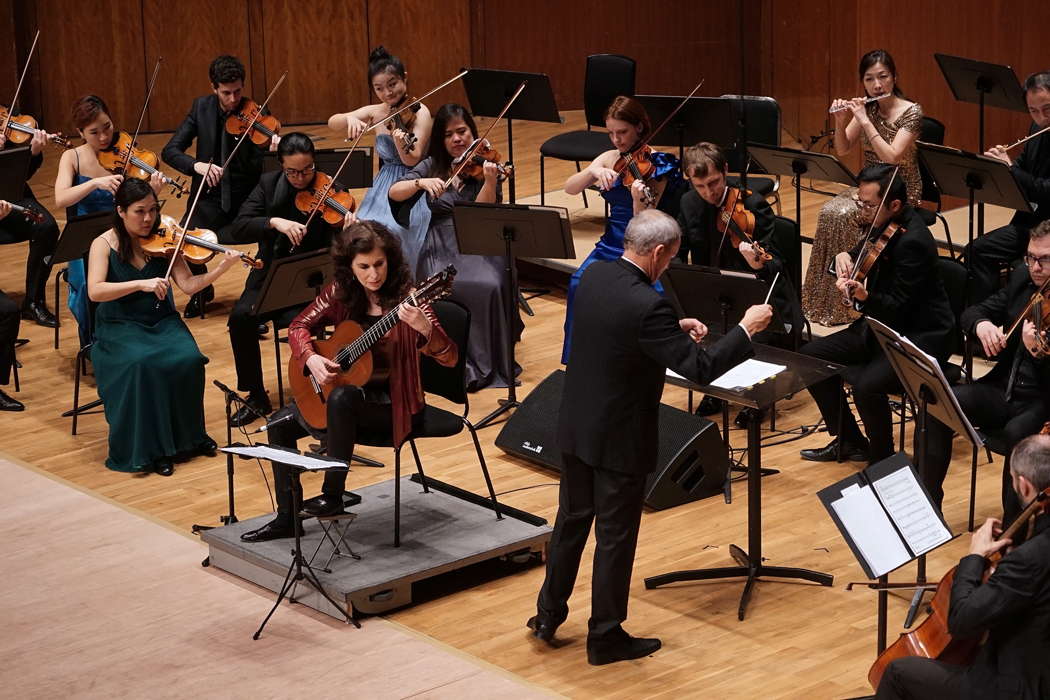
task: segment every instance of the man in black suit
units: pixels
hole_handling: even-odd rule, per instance
[[[942,698],[1036,700],[1050,696],[1050,514],[1036,515],[1032,535],[1024,543],[1006,552],[987,581],[982,581],[990,555],[1011,545],[1011,539],[994,540],[1002,524],[991,518],[973,534],[969,554],[958,563],[952,587],[947,621],[949,633],[956,638],[978,638],[988,633],[972,665],[962,666],[919,657],[905,657],[888,664],[875,697],[880,700]],[[1050,485],[1050,435],[1032,435],[1015,446],[1011,460],[1012,487],[1020,501],[1027,504]]]
[[[206,184],[207,188],[201,196],[188,226],[213,230],[224,244],[234,242],[227,230],[245,200],[258,182],[262,171],[263,150],[250,141],[240,147],[225,173],[222,166],[236,145],[236,137],[226,132],[225,123],[228,115],[242,105],[245,68],[235,56],[223,55],[213,60],[208,70],[213,92],[195,99],[187,115],[175,131],[161,153],[163,161],[185,175],[192,176],[191,203],[199,187]],[[210,287],[191,299],[185,313],[187,317],[199,314],[202,300],[206,303],[215,294]],[[195,140],[196,145],[195,157],[185,153]]]
[[[833,274],[838,275],[838,288],[845,295],[848,289],[855,309],[864,315],[842,331],[808,342],[799,352],[846,366],[842,373],[808,387],[834,440],[823,448],[801,450],[801,458],[813,461],[837,461],[839,450],[847,460],[877,462],[894,453],[889,394],[902,391],[902,386],[865,319],[870,316],[884,323],[942,362],[950,355],[955,319],[936,267],[938,253],[932,235],[914,208],[908,206],[904,178],[893,176],[893,166],[882,165],[865,168],[858,176],[858,196],[863,218],[871,222],[870,230],[852,250],[836,255]],[[863,285],[850,276],[866,240],[877,240],[892,222],[902,227],[891,238],[868,273]],[[853,399],[868,434],[864,436],[846,402],[843,379],[853,387]]]
[[[646,656],[661,647],[659,639],[632,638],[620,625],[627,618],[628,594],[647,474],[655,469],[658,449],[658,409],[667,367],[699,383],[709,382],[753,353],[749,336],[764,329],[773,311],[767,304],[749,308],[740,324],[707,350],[698,346],[708,329],[696,319],[678,320],[670,303],[651,286],[678,252],[681,233],[674,219],[655,209],[636,214],[626,229],[624,257],[591,265],[583,275],[576,296],[572,346],[567,367],[558,428],[558,442],[563,458],[558,514],[548,552],[547,575],[537,601],[537,614],[526,623],[536,637],[549,643],[568,613],[568,602],[593,520],[596,538],[592,590],[592,606],[587,645],[588,661],[595,665]]]
[[[332,235],[338,228],[326,223],[318,212],[306,227],[307,215],[296,208],[294,199],[300,191],[312,187],[316,174],[313,140],[301,132],[290,132],[283,137],[278,148],[278,157],[283,169],[262,175],[257,185],[242,205],[237,217],[227,229],[236,243],[259,243],[258,259],[264,263],[263,269],[253,269],[248,276],[243,293],[232,309],[228,322],[229,331],[237,375],[238,390],[248,392],[247,402],[252,407],[243,406],[231,417],[233,426],[246,425],[272,410],[265,388],[257,329],[260,324],[276,316],[287,324],[302,308],[294,307],[263,318],[253,313],[253,308],[272,261],[294,253],[302,253],[330,247]],[[355,220],[351,213],[342,224],[346,227]]]
[[[1007,338],[1002,329],[1008,329],[1020,315],[1036,291],[1050,279],[1050,221],[1044,221],[1031,231],[1024,264],[1014,269],[1008,285],[980,303],[965,310],[961,319],[962,327],[979,339],[988,358],[997,357],[997,363],[990,372],[975,382],[954,386],[953,390],[965,414],[979,428],[1000,432],[1010,451],[1022,439],[1038,431],[1050,415],[1050,358],[1043,356],[1035,325],[1028,319]],[[943,496],[943,481],[950,465],[953,432],[934,417],[927,424],[926,460],[924,466],[927,489],[939,506]],[[1003,494],[1004,520],[1012,520],[1022,508],[1012,488],[1008,455],[1003,471]]]
[[[1002,146],[996,146],[984,154],[1004,161],[1019,184],[1026,198],[1033,206],[1033,212],[1016,212],[1010,223],[975,240],[970,248],[973,279],[970,298],[974,302],[981,302],[999,288],[999,276],[1001,265],[1011,264],[1023,255],[1027,245],[1029,231],[1041,222],[1050,219],[1050,133],[1045,133],[1027,142],[1014,161]],[[1029,76],[1025,82],[1026,101],[1033,123],[1029,129],[1030,134],[1050,126],[1050,72],[1040,72]]]

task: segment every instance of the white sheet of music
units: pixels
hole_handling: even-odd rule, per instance
[[[222,447],[219,451],[246,456],[272,460],[292,465],[309,470],[320,470],[346,468],[346,462],[340,463],[277,449],[264,445],[257,445],[249,447]]]
[[[750,387],[772,377],[785,370],[786,366],[774,364],[753,359],[748,359],[732,368],[722,375],[711,382],[711,386],[718,387],[731,390]]]
[[[842,498],[832,502],[832,507],[859,551],[876,577],[881,576],[908,562],[911,558],[870,486],[855,486],[842,491]]]
[[[907,545],[915,555],[923,554],[951,539],[951,534],[944,525],[920,486],[911,469],[903,467],[873,482],[874,487],[886,510],[903,536]]]

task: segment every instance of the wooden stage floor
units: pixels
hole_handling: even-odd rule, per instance
[[[745,622],[735,618],[741,583],[709,582],[645,591],[642,578],[674,569],[729,565],[728,544],[745,544],[747,500],[743,483],[736,486],[731,506],[716,498],[644,516],[633,583],[629,632],[663,638],[664,648],[651,658],[598,668],[587,666],[584,650],[591,584],[590,566],[582,566],[568,621],[559,632],[566,645],[556,650],[534,646],[525,630],[543,574],[541,568],[486,583],[387,616],[394,621],[504,669],[553,692],[575,697],[842,697],[868,694],[866,674],[875,650],[875,594],[862,589],[846,592],[845,583],[863,575],[815,495],[818,490],[854,471],[856,464],[812,464],[798,459],[798,449],[823,445],[828,437],[823,433],[764,449],[763,463],[782,472],[763,481],[764,552],[770,564],[811,568],[835,574],[835,587],[769,581],[758,584]],[[70,406],[76,336],[68,311],[63,309],[62,343],[55,351],[50,330],[24,323],[20,335],[32,341],[20,349],[23,413],[0,413],[4,432],[3,451],[72,483],[188,531],[192,523],[213,523],[226,505],[225,461],[218,457],[178,465],[174,477],[134,476],[105,470],[107,427],[102,414],[84,416],[75,438],[59,414]],[[492,444],[498,427],[480,433],[496,487],[506,503],[553,520],[557,501],[556,476],[505,455]],[[523,369],[520,395],[525,395],[559,365],[565,296],[559,290],[531,302],[537,316],[525,318],[526,330],[516,352]],[[247,272],[238,269],[220,279],[207,319],[187,322],[209,362],[208,377],[233,385],[235,374],[224,322],[240,291]],[[468,435],[419,444],[429,475],[481,493],[483,488]],[[571,112],[563,127],[522,122],[514,126],[518,199],[539,194],[538,145],[556,131],[582,127],[581,112]],[[953,531],[965,533],[969,478],[969,453],[960,443],[946,484],[945,515]],[[267,486],[258,468],[242,466],[236,477],[238,514],[247,517],[271,511]],[[1000,459],[978,468],[978,517],[999,514]],[[1,248],[0,288],[21,299],[26,244]],[[783,430],[817,422],[817,411],[807,393],[782,402],[776,424]],[[39,199],[53,208],[52,185],[59,152],[48,149],[45,164],[32,183]],[[209,383],[205,401],[210,435],[220,441],[225,437],[222,396]],[[931,574],[938,576],[967,551],[965,535],[929,556]],[[471,418],[477,420],[493,409],[505,390],[485,390],[471,397]],[[810,235],[824,197],[803,193],[804,234]],[[890,598],[891,637],[896,634],[911,597],[909,591]],[[547,186],[554,191],[575,168],[572,163],[547,161]],[[391,478],[391,470],[356,469],[349,478],[350,487]],[[263,361],[271,392],[276,392],[271,338],[263,341]],[[686,391],[668,386],[664,401],[685,409]],[[787,182],[783,190],[784,215],[794,216],[794,196]],[[168,135],[145,135],[144,144],[159,151]],[[343,142],[322,126],[308,130],[328,136],[321,146]],[[389,451],[365,448],[363,455],[390,462]],[[186,200],[169,200],[166,211],[179,215]],[[494,142],[505,154],[505,130],[497,126]],[[733,431],[733,445],[744,445],[743,431]],[[55,513],[55,527],[62,527],[63,513]],[[902,580],[913,574],[909,569],[895,576]],[[85,394],[94,396],[89,377]],[[575,217],[583,203],[575,198]]]

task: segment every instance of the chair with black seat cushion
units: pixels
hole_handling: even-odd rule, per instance
[[[463,407],[462,413],[454,413],[429,404],[425,406],[420,427],[409,435],[407,442],[411,448],[423,490],[429,494],[429,488],[416,445],[418,439],[456,436],[465,428],[470,432],[489,495],[483,502],[490,503],[497,519],[503,519],[500,507],[474,425],[467,418],[469,411],[469,400],[466,388],[466,350],[469,341],[470,313],[467,308],[452,300],[440,300],[431,306],[446,333],[459,349],[458,361],[454,367],[443,367],[431,358],[424,356],[420,360],[421,380],[425,393],[439,396]],[[380,447],[394,447],[395,457],[394,494],[394,547],[400,547],[400,462],[401,447],[395,447],[389,434],[384,436],[361,435],[358,439],[359,444]]]
[[[602,153],[612,148],[607,131],[593,131],[590,127],[605,127],[604,114],[609,105],[618,96],[634,96],[636,65],[634,60],[626,56],[611,54],[596,54],[588,56],[586,63],[584,87],[584,109],[587,126],[586,130],[577,130],[559,134],[545,141],[540,148],[540,174],[541,204],[545,203],[545,158],[575,161],[577,171],[581,171],[580,162],[593,160]],[[582,192],[585,208],[587,204],[586,191]]]
[[[765,96],[735,95],[726,94],[720,98],[743,103],[748,142],[778,147],[781,145],[781,109],[774,98]],[[749,189],[760,194],[767,199],[772,198],[778,215],[782,214],[780,195],[780,176],[773,177],[759,175],[753,162],[747,172],[747,184]],[[748,167],[746,150],[743,154],[738,148],[726,148],[726,155],[730,172],[741,173]],[[739,177],[731,176],[726,180],[730,186],[739,186]]]
[[[942,201],[941,194],[932,176],[920,158],[919,167],[922,185],[921,201],[929,202],[935,205],[935,211],[921,206],[918,211],[928,227],[934,226],[939,220],[944,228],[950,254],[953,259],[958,258],[951,236],[949,225],[942,213]],[[924,115],[921,123],[919,140],[929,144],[943,145],[945,136],[945,125],[937,119]]]

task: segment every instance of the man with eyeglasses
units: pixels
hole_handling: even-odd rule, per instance
[[[846,366],[841,373],[808,387],[834,440],[823,448],[801,450],[801,458],[812,461],[835,461],[841,458],[874,463],[894,453],[891,412],[887,394],[901,392],[903,387],[865,319],[870,315],[912,340],[919,347],[943,362],[949,355],[955,321],[944,287],[936,271],[937,251],[933,237],[915,209],[908,204],[905,182],[890,165],[876,165],[861,170],[857,195],[861,209],[860,221],[871,224],[852,251],[837,254],[831,271],[838,276],[837,287],[845,296],[848,290],[853,307],[864,315],[845,329],[807,343],[799,352]],[[867,240],[872,245],[892,222],[901,227],[887,243],[861,284],[852,274]],[[866,431],[866,437],[848,407],[843,385],[844,380],[852,386],[853,400]]]
[[[1045,133],[1027,142],[1014,161],[1001,145],[991,149],[984,154],[999,159],[1008,164],[1034,212],[1016,212],[1010,223],[979,238],[971,245],[973,278],[970,299],[974,303],[982,301],[999,287],[999,273],[1002,265],[1014,263],[1025,251],[1028,240],[1028,232],[1041,222],[1050,219],[1050,133]],[[1028,77],[1025,82],[1026,101],[1032,122],[1029,135],[1050,126],[1050,72],[1039,72]]]
[[[962,410],[977,428],[999,433],[1006,444],[1008,455],[1023,438],[1038,431],[1050,415],[1050,358],[1042,357],[1036,325],[1027,319],[1007,338],[1004,333],[1015,322],[1036,291],[1050,279],[1050,221],[1043,221],[1031,231],[1024,264],[1015,268],[1007,285],[985,300],[965,310],[960,323],[971,337],[976,336],[988,357],[997,359],[995,367],[977,381],[952,387]],[[927,447],[925,469],[927,489],[939,506],[943,497],[943,482],[951,459],[953,431],[931,416],[927,426]],[[1005,522],[1010,522],[1020,512],[1021,506],[1011,485],[1009,455],[1004,464],[1002,493]]]
[[[278,326],[292,320],[303,307],[295,307],[270,315],[258,316],[253,313],[253,308],[272,261],[289,255],[329,248],[333,234],[340,228],[325,222],[318,212],[306,226],[308,215],[296,208],[295,199],[299,192],[312,187],[316,176],[313,140],[303,132],[292,132],[283,136],[277,150],[281,170],[265,173],[242,205],[235,220],[230,224],[228,231],[236,243],[259,243],[258,259],[264,263],[263,269],[253,269],[247,278],[244,291],[231,312],[228,324],[237,375],[238,390],[248,393],[247,401],[250,406],[242,406],[231,418],[233,426],[246,425],[273,410],[265,389],[257,329],[259,324],[273,319]],[[348,226],[355,220],[352,214],[342,222],[342,227]]]
[[[190,228],[204,228],[214,231],[222,243],[233,243],[226,229],[236,216],[241,205],[258,182],[262,171],[263,149],[252,143],[246,143],[237,151],[225,174],[222,167],[235,145],[238,138],[226,132],[225,123],[229,114],[240,107],[243,100],[245,69],[240,60],[230,54],[214,58],[208,69],[212,93],[195,98],[187,114],[162,150],[162,158],[165,163],[182,173],[192,177],[192,186],[188,201],[192,202],[199,188],[205,186],[189,224]],[[187,318],[200,314],[202,305],[214,297],[214,290],[209,287],[192,297],[184,313]],[[195,141],[195,156],[185,153]],[[193,271],[200,272],[205,268],[202,264]],[[275,137],[271,151],[279,139]]]

